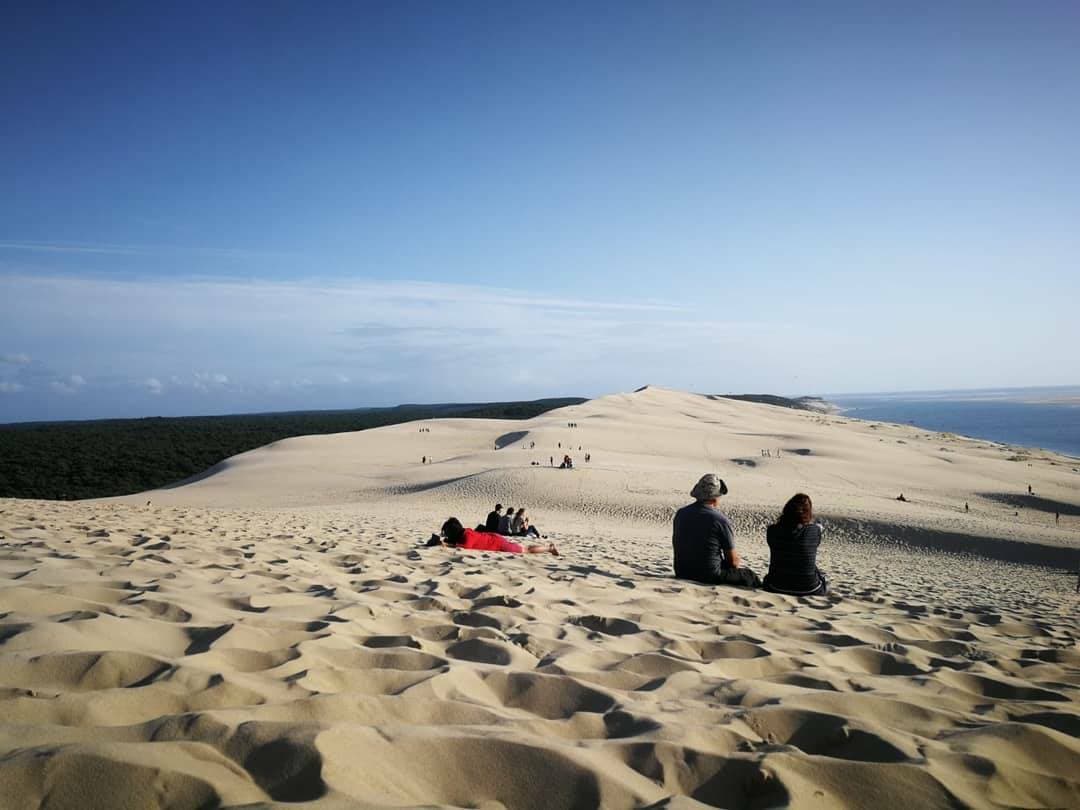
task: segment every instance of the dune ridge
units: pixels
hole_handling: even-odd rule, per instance
[[[1076,518],[989,497],[1032,488],[1051,503],[1076,503],[1077,478],[1066,458],[1044,453],[1016,463],[1012,449],[972,440],[651,388],[567,408],[524,423],[443,420],[336,436],[290,439],[230,460],[212,475],[178,488],[92,503],[0,501],[0,807],[613,807],[1063,807],[1080,805],[1080,623],[1072,581],[1057,569],[994,559],[999,548],[1024,550],[1028,564],[1076,551]],[[671,577],[668,521],[696,476],[709,469],[726,477],[743,555],[760,571],[768,565],[761,527],[796,488],[810,492],[826,517],[821,562],[836,586],[830,596],[802,598],[679,582]],[[495,501],[528,505],[536,523],[560,543],[562,558],[527,558],[420,548],[419,544],[450,512],[475,523]],[[572,446],[578,470],[543,467],[561,444]],[[940,536],[923,548],[911,541],[935,530]]]

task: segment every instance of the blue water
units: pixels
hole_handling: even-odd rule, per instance
[[[846,396],[840,395],[828,397],[829,401],[843,408],[845,415],[861,419],[914,425],[929,430],[953,433],[1031,448],[1044,448],[1080,458],[1080,406],[1050,402],[1021,401],[1023,394],[1010,392],[1012,398],[1006,399],[1000,395],[979,397],[969,392],[938,392],[931,395],[899,394]]]

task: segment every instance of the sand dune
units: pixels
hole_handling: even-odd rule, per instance
[[[1060,569],[1078,556],[1079,516],[1064,510],[1059,524],[1046,504],[1080,504],[1076,460],[909,428],[648,389],[592,401],[524,422],[441,420],[350,434],[292,439],[236,457],[188,485],[127,498],[77,504],[0,500],[0,807],[110,808],[246,806],[371,807],[1080,807],[1080,628],[1074,584]],[[672,580],[668,520],[697,476],[710,469],[725,477],[744,555],[759,570],[767,565],[762,526],[797,489],[811,493],[828,527],[820,561],[836,583],[833,595],[802,599]],[[529,507],[537,524],[559,542],[563,557],[530,558],[417,548],[447,514],[478,521],[495,500]],[[568,445],[579,469],[551,469]]]

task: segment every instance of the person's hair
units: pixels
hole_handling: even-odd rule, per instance
[[[464,528],[460,521],[455,517],[451,517],[441,526],[441,532],[448,544],[455,545],[461,545],[464,541]]]
[[[777,525],[792,528],[811,523],[813,519],[812,501],[808,495],[799,493],[789,499],[777,521]]]
[[[499,503],[498,502],[495,506],[495,511],[501,510],[503,508],[501,504]]]
[[[517,511],[517,515],[522,515],[526,512],[525,507],[520,507]]]

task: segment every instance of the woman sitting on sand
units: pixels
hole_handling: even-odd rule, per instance
[[[816,554],[822,538],[822,527],[814,521],[811,498],[799,492],[786,503],[778,521],[767,528],[767,540],[770,550],[769,572],[764,579],[764,588],[768,591],[800,596],[811,595],[825,595],[828,591],[828,581],[816,565]]]
[[[518,510],[512,522],[512,534],[515,536],[526,536],[530,535],[538,538],[541,536],[539,530],[535,527],[530,525],[525,508],[521,506]]]
[[[548,553],[558,556],[559,553],[554,543],[543,545],[521,545],[507,540],[499,534],[466,529],[456,517],[451,517],[442,525],[440,535],[433,534],[426,546],[440,545],[471,550],[534,554],[539,553]]]

